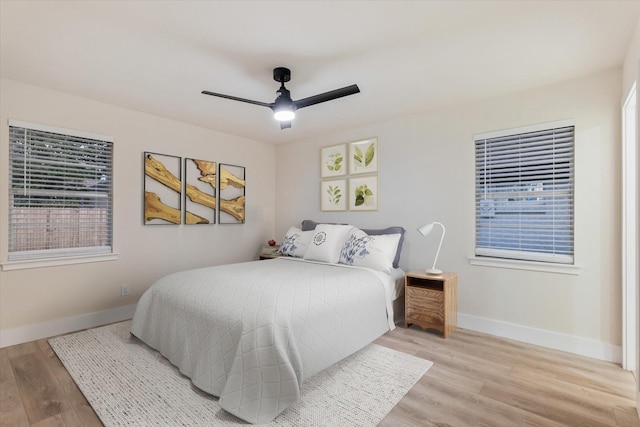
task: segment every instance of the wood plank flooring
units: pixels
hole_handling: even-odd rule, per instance
[[[400,327],[378,339],[376,343],[434,361],[434,365],[395,407],[381,423],[381,427],[426,426],[610,426],[640,427],[640,421],[635,408],[635,385],[633,375],[617,365],[458,328],[447,340],[436,333],[426,332],[417,327],[405,328]],[[102,426],[99,420],[45,339],[0,349],[0,426],[31,426],[36,427],[59,426]]]

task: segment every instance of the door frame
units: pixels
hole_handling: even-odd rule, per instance
[[[638,122],[636,82],[635,81],[622,106],[622,265],[623,322],[623,351],[622,364],[624,369],[636,371],[638,360],[638,278],[638,198]]]

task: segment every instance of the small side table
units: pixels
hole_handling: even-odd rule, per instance
[[[265,254],[261,253],[259,256],[259,260],[263,260],[274,259],[279,257],[282,255],[276,254]]]
[[[264,245],[261,250],[261,251],[259,255],[259,260],[272,259],[277,258],[282,255],[277,251],[279,251],[280,245],[271,246],[265,245]]]
[[[446,272],[439,276],[429,275],[423,270],[413,270],[405,274],[405,328],[414,323],[425,329],[431,328],[441,331],[445,339],[456,329],[457,323],[457,273]]]

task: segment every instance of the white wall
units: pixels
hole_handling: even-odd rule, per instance
[[[639,17],[634,34],[630,42],[630,45],[627,51],[623,65],[623,94],[626,95],[629,91],[634,82],[638,79],[639,66],[638,62],[640,61],[640,19]]]
[[[0,83],[0,158],[5,160],[8,153],[8,118],[113,136],[114,142],[114,246],[119,255],[118,261],[0,272],[0,331],[7,337],[17,338],[16,332],[28,332],[30,326],[72,318],[134,304],[155,279],[167,273],[188,268],[256,259],[261,244],[272,237],[275,209],[275,150],[272,145],[245,139],[109,105],[3,79]],[[143,177],[143,151],[222,162],[246,166],[246,225],[143,226],[142,221]],[[8,166],[7,161],[0,161],[0,234],[3,242],[0,246],[0,261],[6,261]],[[120,286],[124,283],[130,284],[131,296],[120,297]]]
[[[636,82],[636,99],[640,99],[640,17],[637,24],[623,65],[623,97],[628,94],[634,82]],[[637,400],[637,406],[638,412],[640,415],[640,381],[638,378],[638,373],[636,370]],[[637,307],[636,314],[640,313],[640,283],[636,283]],[[637,348],[637,362],[636,367],[640,367],[640,350]],[[640,126],[640,108],[637,109],[637,126]],[[640,149],[637,150],[638,156],[636,165],[640,167]],[[640,212],[640,196],[637,200],[637,211]],[[640,343],[640,328],[635,328],[638,332],[638,338],[637,343]],[[637,174],[638,180],[638,188],[640,188],[640,173]],[[640,137],[640,133],[637,128],[635,136]],[[636,147],[640,147],[640,139],[636,143]],[[638,229],[640,229],[640,219],[639,217]]]
[[[405,269],[424,268],[434,255],[437,242],[421,237],[415,230],[419,225],[436,220],[446,224],[447,233],[438,264],[439,268],[459,273],[458,304],[460,324],[468,328],[490,331],[605,359],[620,359],[621,330],[620,249],[620,125],[621,69],[613,69],[577,80],[450,109],[434,111],[277,147],[277,201],[276,232],[280,239],[288,227],[308,217],[320,221],[340,221],[367,227],[402,225],[408,230],[400,266]],[[576,206],[575,247],[576,263],[583,268],[578,276],[540,272],[471,266],[468,257],[474,253],[474,134],[558,120],[569,118],[576,119]],[[319,156],[321,147],[372,136],[379,137],[380,162],[379,166],[380,208],[378,212],[321,213],[319,206]]]

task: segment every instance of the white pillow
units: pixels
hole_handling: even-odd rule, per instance
[[[279,252],[283,255],[295,257],[303,257],[307,249],[313,235],[313,231],[302,231],[298,228],[294,227],[290,227],[283,239]]]
[[[340,254],[340,262],[349,265],[372,268],[373,269],[387,273],[391,272],[393,266],[393,262],[401,234],[372,235],[368,235],[363,231],[354,227],[348,234]]]
[[[340,255],[346,236],[353,227],[348,225],[319,224],[312,233],[314,233],[308,248],[304,256],[304,259],[333,263],[337,263],[340,259]]]

